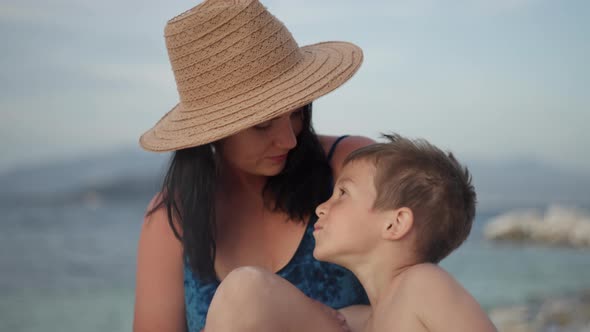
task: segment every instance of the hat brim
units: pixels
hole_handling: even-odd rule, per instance
[[[363,57],[362,50],[354,44],[345,42],[324,42],[299,48],[303,56],[301,61],[275,79],[265,83],[247,92],[215,104],[204,103],[196,111],[194,106],[189,110],[179,103],[158,121],[155,126],[143,134],[140,139],[140,145],[148,151],[161,152],[172,151],[197,146],[216,141],[305,105],[339,87],[354,75],[362,63]]]

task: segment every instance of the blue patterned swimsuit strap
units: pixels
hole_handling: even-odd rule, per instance
[[[329,151],[327,158],[328,163],[330,164],[332,158],[338,144],[344,139],[350,136],[348,135],[344,135],[339,137],[338,137],[332,145]],[[334,180],[333,175],[330,175],[330,183],[332,189],[334,186]]]
[[[342,140],[350,136],[348,135],[344,135],[339,137],[338,137],[334,143],[332,145],[329,151],[327,158],[328,163],[330,163],[337,146]]]

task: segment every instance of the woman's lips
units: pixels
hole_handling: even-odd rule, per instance
[[[289,154],[282,154],[284,155],[274,156],[269,157],[267,158],[275,162],[282,162],[286,160],[288,155]]]

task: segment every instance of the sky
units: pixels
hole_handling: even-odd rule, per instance
[[[263,4],[288,27],[301,46],[334,39],[354,42],[364,50],[364,62],[357,74],[345,85],[314,103],[314,123],[317,131],[326,134],[357,134],[377,138],[381,132],[397,132],[405,136],[425,138],[463,158],[482,160],[531,160],[590,176],[590,63],[590,2],[583,0],[554,1],[544,0],[391,0],[387,1],[311,0],[262,0]],[[0,170],[85,156],[125,148],[138,148],[138,137],[178,102],[178,97],[164,43],[163,30],[167,20],[197,4],[187,0],[154,1],[72,0],[1,0],[0,5],[0,120]]]

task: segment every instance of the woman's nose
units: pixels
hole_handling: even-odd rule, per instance
[[[297,139],[291,122],[288,116],[286,118],[282,118],[280,122],[282,124],[278,126],[275,138],[275,142],[278,147],[285,149],[290,149],[294,148],[297,144]]]

